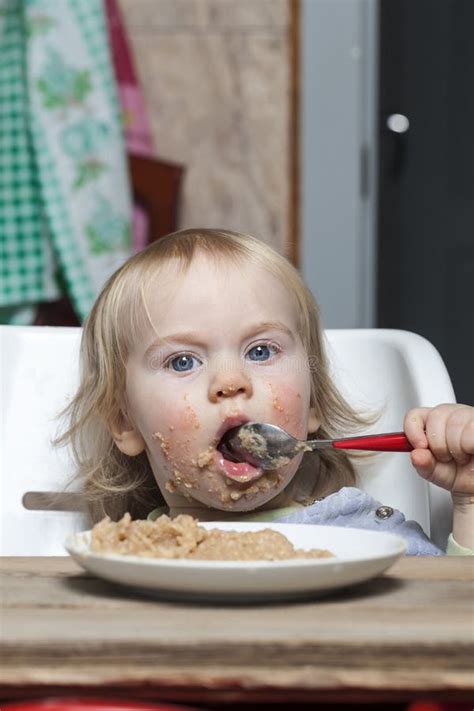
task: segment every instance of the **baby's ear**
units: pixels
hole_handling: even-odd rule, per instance
[[[316,415],[315,408],[311,407],[310,410],[308,424],[308,433],[311,434],[315,433],[320,427],[321,423],[320,419]]]
[[[145,450],[145,442],[138,429],[137,431],[122,410],[110,427],[110,430],[115,443],[121,452],[129,456],[137,456]]]

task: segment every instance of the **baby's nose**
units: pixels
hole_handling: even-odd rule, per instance
[[[252,396],[253,392],[251,381],[243,368],[236,368],[231,371],[225,372],[221,371],[215,374],[211,381],[209,391],[209,397],[212,402],[217,402],[223,399],[240,395],[248,398]]]

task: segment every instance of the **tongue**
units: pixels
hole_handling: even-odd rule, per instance
[[[254,466],[246,462],[235,462],[225,459],[221,454],[220,462],[226,476],[234,481],[245,482],[250,481],[260,477],[263,473],[261,469]]]

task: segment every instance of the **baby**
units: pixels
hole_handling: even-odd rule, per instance
[[[374,516],[380,504],[355,487],[355,472],[348,454],[340,450],[322,450],[316,455],[302,453],[277,470],[265,472],[247,463],[229,461],[218,448],[225,431],[249,420],[278,424],[297,438],[328,438],[356,430],[371,421],[354,411],[336,389],[329,376],[318,311],[312,295],[290,263],[264,243],[249,236],[221,230],[191,229],[168,235],[132,258],[109,279],[85,324],[81,352],[81,385],[69,409],[70,427],[59,441],[72,443],[93,523],[108,514],[115,520],[128,511],[136,518],[186,512],[202,520],[230,518],[334,524],[392,530],[405,536],[410,554],[441,554],[414,522],[407,522],[397,510],[386,522]],[[435,408],[410,410],[403,426],[413,447],[412,462],[420,476],[452,492],[454,523],[447,552],[472,553],[474,485],[474,408],[461,405],[441,405]]]

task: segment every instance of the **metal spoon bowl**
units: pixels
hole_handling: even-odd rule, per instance
[[[413,448],[403,432],[390,433],[324,440],[319,439],[304,441],[295,438],[278,426],[266,423],[249,422],[237,427],[230,429],[224,436],[219,447],[225,456],[234,461],[246,461],[257,467],[270,470],[279,468],[286,465],[296,456],[302,452],[307,452],[330,447],[341,449],[354,449],[372,451],[411,451]]]

